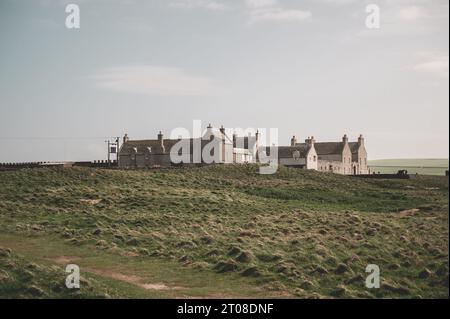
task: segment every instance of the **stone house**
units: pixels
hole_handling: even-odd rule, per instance
[[[367,159],[368,161],[368,157],[366,149],[363,135],[361,134],[358,138],[358,142],[350,142],[349,144],[352,154],[352,161],[353,165],[352,167],[354,176],[355,175],[370,174]]]
[[[309,139],[305,140],[305,143],[298,143],[294,135],[291,141],[291,146],[280,146],[276,147],[277,154],[278,160],[278,164],[289,167],[308,169],[317,170],[318,158],[313,139]],[[270,149],[268,146],[266,149],[266,154],[270,156]]]
[[[357,142],[349,142],[347,135],[344,135],[341,142],[316,142],[313,137],[307,139],[306,142],[313,144],[318,157],[317,166],[317,171],[330,172],[346,175],[352,175],[369,174],[369,170],[367,164],[367,152],[365,148],[363,135],[360,135]],[[291,141],[291,145],[303,145],[297,143],[294,137]]]
[[[277,146],[273,148],[262,146],[258,132],[254,135],[238,136],[234,133],[230,139],[222,126],[218,131],[209,124],[204,135],[198,138],[179,139],[165,139],[160,131],[156,139],[142,140],[132,140],[125,134],[122,145],[119,151],[119,168],[140,168],[167,167],[181,165],[192,165],[244,163],[260,163],[261,150],[265,150],[266,155],[270,156],[271,151],[276,151],[278,163],[284,166],[330,172],[346,175],[370,174],[367,163],[367,155],[363,135],[359,136],[357,142],[349,142],[347,135],[344,135],[341,142],[316,142],[315,137],[308,137],[304,143],[298,143],[295,135],[291,140],[291,146]]]
[[[243,136],[241,137],[234,133],[232,138],[233,140],[233,156],[234,154],[233,161],[235,163],[253,163],[257,162],[257,154],[259,143],[259,132],[257,131],[253,137],[249,132],[248,136]]]
[[[222,126],[218,131],[209,124],[204,135],[198,138],[179,139],[165,139],[161,131],[156,139],[140,140],[130,140],[127,134],[124,136],[122,145],[119,151],[119,167],[124,168],[143,168],[166,167],[181,165],[225,164],[230,163],[242,163],[254,161],[253,154],[253,150],[257,148],[258,134],[254,137],[250,136],[242,138],[235,135],[230,139]]]

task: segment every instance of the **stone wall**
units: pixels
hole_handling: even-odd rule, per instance
[[[329,172],[339,174],[344,174],[344,164],[340,161],[334,161],[319,159],[318,163],[316,164],[318,165],[317,170],[323,172]]]

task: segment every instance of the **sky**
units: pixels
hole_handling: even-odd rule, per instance
[[[176,127],[192,128],[194,119],[228,128],[278,128],[278,145],[288,145],[293,134],[300,140],[313,135],[317,141],[340,141],[345,133],[352,142],[364,133],[369,159],[398,158],[448,158],[449,154],[449,2],[444,0],[121,0],[0,0],[0,162],[79,160],[106,159],[106,140],[127,133],[132,139],[155,138],[160,129],[166,136]],[[66,28],[66,6],[70,2],[80,7],[80,29]],[[376,4],[380,9],[380,29],[370,29],[366,27],[367,4]]]

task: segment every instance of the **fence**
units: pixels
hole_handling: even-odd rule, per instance
[[[55,167],[61,167],[65,168],[70,167],[86,167],[109,168],[113,168],[119,166],[116,160],[111,161],[103,160],[99,160],[97,161],[85,161],[63,162],[33,162],[11,163],[0,163],[0,170],[12,170],[36,168]]]

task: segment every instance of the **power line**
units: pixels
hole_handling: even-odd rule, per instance
[[[99,136],[97,137],[0,137],[0,140],[87,140],[91,139],[92,140],[109,139],[116,138],[116,136]]]

